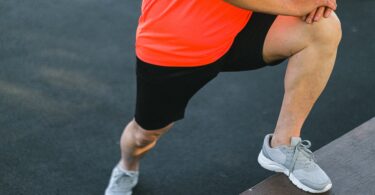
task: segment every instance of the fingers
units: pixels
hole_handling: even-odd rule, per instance
[[[337,9],[337,5],[336,0],[327,0],[329,1],[333,4],[335,5],[335,9],[333,9],[330,7],[326,8],[324,12],[324,17],[327,18],[330,16],[333,11]]]
[[[312,24],[312,23],[320,21],[323,17],[326,18],[328,18],[331,14],[333,11],[332,9],[325,7],[318,7],[320,8],[316,9],[307,15],[302,17],[302,20],[306,22],[307,23]]]
[[[333,10],[336,10],[337,8],[336,0],[319,0],[319,4],[318,2],[319,6],[317,7],[327,7]]]
[[[326,8],[324,7],[319,7],[315,14],[313,20],[315,21],[313,22],[318,22],[323,16],[323,15],[325,12]]]
[[[326,18],[328,18],[331,14],[333,11],[334,10],[327,8],[329,9],[325,9],[324,16]]]
[[[305,16],[302,17],[302,20],[310,24],[317,22],[323,18],[323,17],[328,18],[335,9],[336,11],[337,7],[336,0],[319,0],[316,2],[319,2],[320,6]]]
[[[311,24],[313,22],[315,14],[316,14],[318,9],[313,10],[311,13],[308,14],[305,20],[307,23]]]
[[[325,6],[333,10],[336,10],[337,8],[336,0],[325,0],[327,5]]]

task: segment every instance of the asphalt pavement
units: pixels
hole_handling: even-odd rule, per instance
[[[9,1],[1,0],[0,5],[0,195],[102,195],[113,167],[120,157],[119,139],[123,128],[133,117],[135,106],[135,64],[134,45],[135,31],[140,11],[140,1],[101,0],[49,1],[36,0],[30,1],[13,0]],[[177,122],[172,130],[162,137],[155,148],[142,160],[140,179],[133,195],[222,195],[239,194],[272,174],[259,166],[256,160],[264,135],[271,132],[276,123],[283,95],[283,80],[286,64],[275,67],[269,67],[252,71],[222,73],[198,92],[190,101],[183,120]],[[343,28],[343,37],[334,71],[328,85],[309,116],[303,128],[302,137],[311,141],[315,150],[330,142],[371,118],[375,115],[375,26],[375,2],[371,0],[348,0],[340,2],[338,12]]]

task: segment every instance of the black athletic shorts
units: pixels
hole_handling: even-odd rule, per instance
[[[211,80],[217,76],[219,72],[242,71],[257,69],[270,65],[275,65],[281,63],[284,59],[270,63],[266,63],[263,59],[262,51],[265,38],[272,24],[277,16],[260,13],[254,13],[248,23],[236,37],[229,51],[216,61],[211,64],[193,67],[171,67],[159,66],[146,63],[137,58],[136,65],[137,85],[135,114],[134,119],[141,127],[147,130],[155,130],[164,127],[172,122],[184,118],[185,110],[188,102],[195,93]]]

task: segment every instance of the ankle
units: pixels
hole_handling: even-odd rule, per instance
[[[272,136],[270,143],[271,148],[274,148],[280,146],[285,145],[289,146],[290,144],[290,137],[286,138],[281,138],[274,136]]]
[[[123,170],[134,171],[138,171],[139,169],[139,160],[137,160],[135,159],[130,162],[125,162],[127,161],[122,158],[119,163],[121,169],[122,168]]]

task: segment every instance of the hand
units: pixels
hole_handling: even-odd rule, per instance
[[[326,7],[326,9],[320,14],[323,14],[319,16],[318,19],[319,21],[320,19],[322,16],[322,15],[326,18],[328,18],[330,16],[334,9],[333,9]],[[337,10],[337,4],[336,0],[333,0],[334,5],[335,4]],[[323,13],[324,11],[324,15]]]
[[[327,18],[330,16],[333,10],[327,7],[320,7],[314,10],[310,13],[301,19],[310,24],[312,24],[314,22],[318,22],[322,17]]]
[[[300,14],[300,16],[302,16],[307,17],[304,19],[307,19],[310,15],[310,18],[314,20],[316,16],[318,20],[319,19],[323,16],[328,18],[332,11],[336,10],[337,7],[336,0],[288,0],[290,1],[290,5],[299,10]]]
[[[333,10],[329,8],[325,7],[319,7],[307,15],[303,17],[302,16],[302,20],[309,24],[311,24],[315,22],[319,22],[323,17],[326,18],[327,18],[332,14]]]

